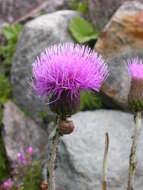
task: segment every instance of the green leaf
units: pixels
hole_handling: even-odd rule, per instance
[[[92,40],[96,40],[98,38],[99,34],[99,33],[93,26],[93,25],[81,17],[76,17],[70,22],[69,29],[72,35],[78,43],[84,43],[88,42]]]
[[[4,27],[2,31],[7,40],[10,40],[14,38],[17,38],[17,36],[21,30],[22,30],[23,26],[19,24],[15,24],[17,25],[9,25]]]

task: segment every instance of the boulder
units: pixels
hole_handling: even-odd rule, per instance
[[[40,158],[45,155],[45,151],[46,145],[48,141],[48,134],[40,127],[33,121],[28,117],[24,115],[24,113],[13,103],[9,101],[4,105],[3,118],[2,120],[3,124],[2,136],[4,141],[4,143],[7,155],[11,162],[14,163],[17,161],[17,155],[21,150],[25,150],[28,146],[32,146],[34,151],[34,154],[35,158]]]
[[[49,1],[41,0],[13,0],[15,1],[7,0],[3,0],[5,1],[0,1],[0,25],[1,27],[3,23],[8,22],[12,23],[15,22],[22,21],[24,20],[40,14],[41,11],[44,11],[44,13],[50,13],[60,9],[66,9],[68,6],[68,1],[66,0],[47,0]]]
[[[127,110],[128,104],[128,96],[130,85],[130,81],[127,66],[127,60],[138,56],[143,58],[143,51],[142,53],[143,45],[143,4],[135,1],[133,2],[125,2],[117,11],[106,26],[101,34],[99,39],[96,44],[95,49],[98,52],[103,55],[109,65],[109,76],[105,83],[105,84],[102,90],[103,94],[105,95],[104,98],[105,103],[110,107],[119,108]]]
[[[81,112],[73,116],[72,119],[75,125],[75,131],[70,135],[66,135],[62,137],[59,148],[57,160],[56,174],[56,178],[57,186],[63,190],[85,190],[102,189],[102,174],[103,160],[105,141],[105,133],[108,132],[110,140],[109,147],[109,152],[107,162],[107,170],[108,188],[111,190],[124,190],[127,188],[128,176],[129,157],[131,145],[132,140],[131,139],[134,129],[134,124],[133,115],[126,113],[118,111],[106,110],[99,110],[101,111],[85,112]],[[143,166],[142,156],[143,148],[143,122],[139,138],[137,149],[137,170],[135,180],[135,190],[142,190],[143,182],[143,174],[142,176]]]
[[[21,107],[27,110],[32,118],[41,124],[40,112],[48,112],[50,119],[53,114],[49,110],[47,102],[42,102],[38,96],[32,92],[31,81],[29,81],[32,76],[32,63],[40,53],[45,50],[45,48],[57,43],[72,42],[72,39],[68,30],[68,25],[71,19],[72,19],[79,14],[74,11],[57,11],[59,12],[52,13],[47,15],[41,16],[29,22],[25,25],[24,29],[21,34],[19,39],[14,57],[11,73],[11,81],[13,86],[14,98],[15,102]]]
[[[135,0],[89,0],[89,9],[90,17],[94,25],[100,30],[104,29],[103,28],[108,22],[111,18],[115,12],[124,2],[129,1],[127,2],[131,3]],[[143,0],[139,0],[137,1],[143,3]]]

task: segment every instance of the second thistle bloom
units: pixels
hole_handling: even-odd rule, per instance
[[[130,110],[134,112],[141,111],[143,110],[143,61],[137,57],[138,58],[131,59],[128,63],[128,68],[131,79],[131,85],[128,99],[129,103],[129,106]]]
[[[54,45],[46,49],[34,63],[33,66],[34,88],[40,96],[44,96],[49,97],[49,102],[50,100],[52,110],[58,114],[61,115],[69,116],[79,110],[80,100],[80,91],[94,90],[98,92],[107,76],[108,73],[107,66],[101,56],[94,52],[87,47],[78,45],[76,45],[69,43],[64,44]]]

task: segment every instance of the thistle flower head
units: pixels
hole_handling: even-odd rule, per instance
[[[143,62],[142,60],[138,58],[135,58],[131,60],[128,63],[128,68],[131,79],[131,85],[129,94],[128,98],[129,106],[130,110],[134,112],[141,111],[143,110]]]
[[[128,61],[128,66],[130,77],[133,78],[134,77],[139,79],[143,79],[143,61],[137,57],[135,58],[134,58]]]
[[[79,96],[79,92],[82,90],[92,90],[99,91],[103,83],[106,78],[108,73],[107,66],[101,56],[94,52],[90,49],[88,47],[77,45],[70,43],[54,45],[49,48],[47,48],[33,64],[33,69],[34,87],[40,96],[51,96],[53,101],[57,101],[59,99],[63,96],[68,96],[71,100]]]

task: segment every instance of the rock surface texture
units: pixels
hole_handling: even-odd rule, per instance
[[[104,150],[105,136],[105,132],[109,132],[110,142],[108,158],[108,169],[107,173],[108,177],[108,188],[111,190],[124,190],[127,188],[128,174],[128,163],[129,155],[131,144],[131,137],[133,134],[134,126],[133,119],[133,115],[117,111],[113,111],[99,110],[101,111],[87,112],[81,112],[73,116],[72,118],[75,125],[75,131],[71,135],[63,136],[60,144],[57,162],[56,174],[57,186],[64,190],[85,190],[102,189],[101,183],[102,177],[102,167]],[[141,190],[143,185],[143,177],[142,173],[143,169],[142,154],[143,150],[143,127],[142,129],[140,135],[137,152],[137,166],[135,190]]]
[[[35,157],[39,158],[42,154],[44,157],[45,151],[45,146],[47,142],[48,136],[43,129],[38,126],[29,118],[25,116],[23,112],[13,103],[9,102],[5,104],[3,116],[3,130],[2,134],[7,154],[9,159],[14,163],[17,159],[17,155],[19,151],[23,150],[29,146],[33,147]]]
[[[27,18],[32,17],[37,14],[40,14],[40,11],[43,11],[47,13],[53,12],[60,9],[66,9],[68,6],[68,1],[66,0],[23,0],[0,0],[0,27],[3,23],[8,22],[15,22],[26,19]]]
[[[89,0],[89,6],[90,16],[92,20],[92,21],[95,25],[95,26],[101,30],[103,29],[103,28],[108,22],[111,17],[114,13],[124,2],[128,1],[129,3],[133,3],[131,2],[135,0]],[[137,1],[143,3],[143,0],[139,0]]]
[[[107,98],[109,103],[108,103],[110,107],[115,107],[112,105],[116,104],[123,109],[127,109],[127,104],[128,94],[130,83],[129,76],[126,63],[128,59],[139,56],[139,57],[143,57],[143,51],[142,53],[143,45],[143,4],[136,1],[132,2],[125,2],[114,15],[110,21],[106,26],[101,34],[101,36],[96,44],[95,50],[103,55],[109,64],[110,74],[102,90]]]
[[[47,112],[48,110],[50,116],[50,112],[46,103],[42,103],[37,95],[33,95],[32,89],[29,81],[32,76],[32,64],[38,55],[39,56],[40,52],[45,50],[45,48],[51,45],[58,43],[71,42],[72,39],[68,31],[68,25],[71,19],[72,19],[79,14],[74,11],[60,11],[53,13],[39,17],[32,21],[26,24],[20,36],[13,62],[11,74],[11,80],[13,85],[14,97],[16,103],[22,107],[26,108],[31,116],[37,121],[40,122],[40,112],[43,111]]]

